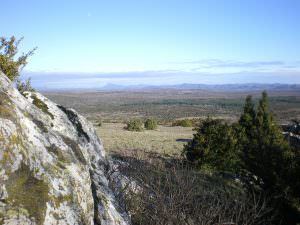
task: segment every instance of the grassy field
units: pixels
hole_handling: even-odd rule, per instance
[[[169,155],[180,156],[182,150],[185,143],[190,139],[191,139],[194,132],[191,128],[177,127],[173,127],[159,126],[157,130],[146,130],[142,132],[135,132],[124,130],[123,128],[126,124],[118,123],[103,123],[101,127],[96,127],[98,134],[101,138],[103,142],[105,149],[108,153],[118,153],[123,151],[140,150],[138,151],[154,152],[161,153],[165,155]]]

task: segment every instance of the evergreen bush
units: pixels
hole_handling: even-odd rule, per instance
[[[134,119],[130,120],[128,123],[127,121],[127,126],[125,128],[126,130],[131,131],[138,131],[138,132],[143,130],[143,124],[141,120],[139,119]]]
[[[145,122],[144,125],[145,129],[149,130],[153,130],[157,129],[157,122],[156,120],[152,118],[148,118]]]

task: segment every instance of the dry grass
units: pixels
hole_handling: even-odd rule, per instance
[[[175,127],[158,126],[158,130],[145,130],[141,132],[135,132],[129,131],[122,129],[127,125],[120,123],[103,123],[101,127],[96,127],[98,134],[102,140],[104,147],[107,152],[113,153],[117,153],[122,151],[135,150],[149,151],[154,152],[171,155],[175,155],[179,156],[187,140],[192,138],[192,134],[194,133],[193,128]]]
[[[228,225],[246,224],[251,225],[273,224],[274,214],[268,203],[268,199],[266,196],[252,192],[247,194],[241,184],[228,174],[226,176],[216,173],[209,173],[197,170],[186,162],[169,157],[161,157],[161,154],[141,152],[132,150],[131,152],[119,152],[119,155],[114,155],[115,163],[122,172],[132,184],[136,184],[141,188],[135,189],[136,186],[126,185],[119,193],[117,198],[125,201],[123,207],[130,213],[133,225],[142,225],[146,224],[151,225],[205,225],[209,224]]]

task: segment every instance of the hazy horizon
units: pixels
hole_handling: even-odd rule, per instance
[[[199,74],[195,73],[188,73],[172,71],[149,71],[145,72],[112,73],[41,73],[37,72],[33,73],[23,73],[23,80],[30,77],[34,87],[41,90],[50,89],[100,89],[108,85],[135,86],[135,85],[156,86],[172,85],[191,84],[221,85],[224,84],[300,84],[300,75],[292,73],[281,75],[283,74],[267,73],[249,73],[223,74],[207,74],[203,73]]]

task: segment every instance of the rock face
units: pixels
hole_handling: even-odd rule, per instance
[[[91,124],[74,110],[65,108],[57,105],[39,93],[26,92],[21,95],[13,86],[9,80],[4,74],[0,72],[0,224],[113,224],[129,224],[129,216],[121,210],[110,186],[110,179],[109,174],[110,166],[105,156],[104,149]]]

